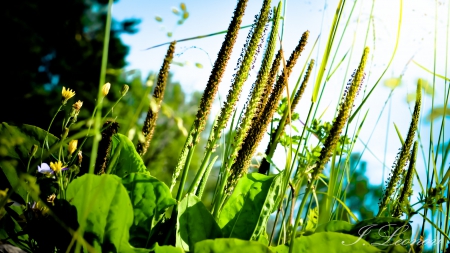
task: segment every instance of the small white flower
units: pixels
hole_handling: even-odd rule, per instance
[[[41,173],[48,173],[52,174],[53,172],[53,171],[47,163],[43,163],[39,166],[38,167],[38,172]]]

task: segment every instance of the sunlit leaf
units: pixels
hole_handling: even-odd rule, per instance
[[[450,109],[449,107],[445,108],[442,106],[440,107],[436,107],[432,110],[430,111],[426,117],[427,120],[430,121],[430,122],[435,120],[436,119],[442,119],[442,117],[450,117]]]
[[[401,79],[399,78],[390,78],[385,80],[384,85],[389,88],[393,89],[397,87],[401,84]]]

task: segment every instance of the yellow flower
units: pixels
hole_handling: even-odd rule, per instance
[[[67,89],[63,86],[62,92],[63,104],[66,104],[67,101],[75,95],[75,92],[72,90],[68,88],[69,89]]]
[[[52,162],[50,162],[50,167],[53,171],[57,173],[61,171],[62,169],[62,162],[60,161],[58,161],[54,163]]]
[[[74,154],[72,153],[76,151],[77,147],[78,140],[71,140],[68,145],[68,149],[69,155],[70,155]]]
[[[111,86],[109,82],[108,82],[104,84],[102,88],[103,97],[104,96],[105,96],[109,93],[110,87]]]
[[[79,111],[81,108],[83,104],[83,102],[79,100],[77,100],[79,101],[75,103],[71,106],[77,111]]]

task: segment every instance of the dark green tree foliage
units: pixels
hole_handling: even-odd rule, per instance
[[[60,102],[62,86],[75,90],[78,98],[83,99],[84,103],[80,118],[85,118],[93,110],[97,91],[102,53],[107,0],[69,0],[65,1],[53,0],[44,1],[30,0],[21,1],[7,1],[3,3],[0,11],[3,27],[3,38],[2,69],[4,76],[0,98],[0,108],[3,108],[0,117],[0,122],[21,123],[32,124],[46,129]],[[113,22],[109,47],[108,64],[108,69],[117,69],[122,68],[126,65],[125,58],[129,48],[124,45],[119,37],[120,33],[134,33],[137,20],[126,20],[122,22]],[[121,87],[117,87],[108,98],[113,101],[114,97],[119,96]],[[116,77],[109,74],[105,80],[115,84]],[[4,110],[12,106],[16,106],[14,110]],[[65,107],[70,108],[71,103],[77,101],[72,101]]]

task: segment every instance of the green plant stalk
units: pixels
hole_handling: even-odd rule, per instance
[[[400,176],[403,172],[403,168],[406,163],[407,162],[414,139],[415,133],[417,129],[420,114],[421,98],[421,93],[422,81],[420,78],[417,85],[416,100],[414,111],[411,122],[407,136],[405,142],[402,146],[401,152],[397,162],[392,172],[392,176],[389,181],[382,199],[379,206],[379,211],[376,217],[380,217],[383,211],[384,211],[391,199],[391,197],[395,190],[395,187],[400,178]]]
[[[188,172],[190,161],[186,163],[186,159],[188,158],[189,154],[195,147],[194,143],[198,143],[198,137],[205,127],[208,116],[218,89],[218,86],[220,82],[231,54],[233,46],[234,46],[242,19],[248,0],[240,0],[237,5],[234,14],[224,41],[220,50],[204,92],[201,99],[199,109],[197,112],[196,117],[189,133],[173,174],[170,189],[172,190],[181,171],[186,175],[181,178],[186,178]]]
[[[326,48],[323,56],[317,77],[313,92],[312,101],[314,104],[317,100],[317,98],[320,87],[320,85],[322,81],[329,57],[334,40],[338,25],[339,25],[340,17],[342,14],[343,8],[345,4],[345,0],[340,0],[334,17],[333,23],[331,27]]]
[[[47,148],[49,148],[48,145],[47,140],[49,131],[52,125],[54,120],[59,112],[60,112],[62,107],[63,107],[63,104],[61,104],[58,109],[56,113],[54,115],[51,121],[47,130],[46,135],[42,144],[41,151],[41,157],[40,155],[41,162],[42,164],[42,158],[45,144],[47,144]]]
[[[204,156],[202,160],[202,163],[194,179],[189,188],[188,193],[192,193],[193,195],[198,189],[199,184],[200,186],[201,181],[206,181],[208,177],[209,176],[204,173],[206,173],[212,152],[205,152]],[[213,133],[213,128],[211,128],[210,135],[209,133],[210,138]],[[214,121],[213,125],[215,125],[217,121],[217,117]],[[202,196],[196,195],[200,198]],[[203,177],[207,176],[206,177],[206,178]]]
[[[206,170],[198,188],[196,192],[196,195],[201,199],[203,193],[206,186],[207,180],[209,177],[209,175],[218,157],[219,156],[215,156],[210,162]]]
[[[106,22],[105,29],[102,58],[100,76],[98,93],[97,100],[97,112],[95,116],[94,127],[94,136],[90,160],[89,170],[89,174],[93,174],[97,155],[98,148],[99,142],[101,137],[99,133],[101,121],[102,97],[103,99],[102,87],[105,82],[106,69],[107,65],[109,43],[110,37],[111,24],[112,14],[112,8],[113,0],[109,0],[108,5],[108,9]],[[79,220],[79,227],[78,231],[82,239],[83,236],[86,219]],[[81,244],[77,241],[75,252],[80,252],[81,248]],[[92,181],[88,180],[87,189],[91,189],[92,185]],[[86,193],[85,198],[84,205],[88,205],[87,201],[89,196]],[[83,216],[86,217],[86,214]]]

